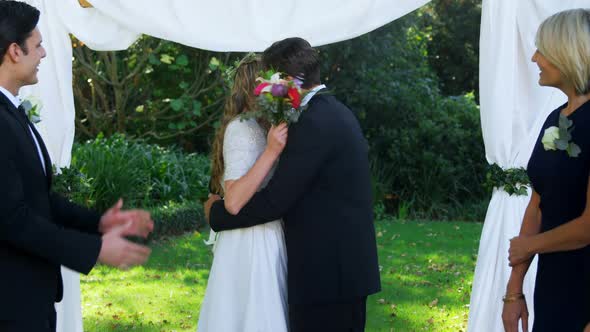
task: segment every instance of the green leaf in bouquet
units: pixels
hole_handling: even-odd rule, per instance
[[[276,73],[273,69],[262,72],[260,76],[264,79],[266,80],[270,80],[273,74],[274,75]]]
[[[293,108],[291,108],[285,111],[285,118],[287,121],[287,123],[296,123],[299,119],[301,112]]]

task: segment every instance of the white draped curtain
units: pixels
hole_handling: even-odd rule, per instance
[[[47,52],[47,58],[43,60],[40,68],[38,85],[21,89],[19,97],[37,96],[42,100],[41,121],[38,125],[54,164],[60,167],[69,166],[75,127],[74,120],[75,114],[72,85],[72,51],[69,32],[94,50],[122,50],[130,46],[141,34],[145,34],[198,48],[215,51],[262,51],[273,42],[288,37],[298,36],[307,39],[314,47],[353,38],[375,29],[396,19],[425,4],[431,0],[326,0],[277,1],[273,0],[230,0],[208,1],[174,0],[90,0],[94,8],[82,9],[77,0],[21,0],[39,8],[42,13],[39,25]],[[62,267],[64,282],[64,300],[57,306],[59,332],[78,332],[83,330],[80,300],[79,274]]]
[[[567,100],[559,90],[538,86],[539,68],[530,60],[536,48],[534,43],[537,28],[546,17],[563,10],[588,7],[590,2],[586,0],[565,0],[557,1],[535,0],[522,1],[506,0],[483,0],[480,42],[480,104],[482,128],[487,159],[489,163],[496,163],[504,169],[526,167],[544,120],[551,111]],[[471,297],[468,331],[504,331],[501,318],[502,300],[511,270],[508,265],[509,239],[518,235],[524,212],[531,196],[510,196],[502,190],[494,190],[488,209],[481,238]],[[532,328],[534,278],[536,274],[536,259],[531,266],[525,280],[524,290],[531,314],[529,325]]]

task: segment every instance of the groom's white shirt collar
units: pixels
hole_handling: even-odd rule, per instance
[[[0,86],[0,92],[2,92],[13,104],[17,109],[20,106],[21,102],[18,98],[19,97],[14,96],[11,92],[4,88],[5,87]]]
[[[304,106],[308,104],[309,102],[318,91],[327,87],[323,84],[322,84],[318,86],[317,86],[308,92],[308,93],[303,99],[301,103],[301,106]]]

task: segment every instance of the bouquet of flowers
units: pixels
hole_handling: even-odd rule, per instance
[[[285,74],[269,70],[261,74],[261,77],[257,78],[258,85],[255,89],[254,93],[257,101],[257,108],[252,112],[246,112],[248,117],[254,117],[263,119],[274,125],[284,122],[288,124],[297,122],[301,113],[306,107],[301,107],[301,102],[304,96],[301,86],[302,82],[298,79],[287,79]]]

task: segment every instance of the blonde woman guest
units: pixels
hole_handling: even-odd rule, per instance
[[[531,59],[540,69],[539,85],[556,87],[567,96],[568,102],[555,110],[548,116],[539,136],[528,165],[528,174],[532,184],[533,193],[525,213],[519,237],[512,240],[509,259],[513,268],[507,287],[502,318],[506,331],[517,331],[520,318],[523,326],[527,330],[527,303],[522,293],[522,283],[533,254],[540,254],[536,279],[534,301],[535,317],[533,331],[582,331],[590,319],[590,248],[585,246],[590,243],[590,207],[589,184],[590,162],[590,9],[578,9],[558,13],[545,20],[539,28],[536,40],[537,50]]]

